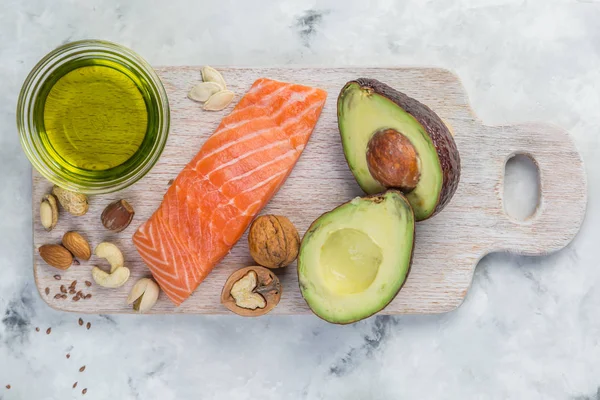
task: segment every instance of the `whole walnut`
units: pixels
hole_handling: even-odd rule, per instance
[[[283,216],[271,215],[264,215],[255,219],[251,225],[248,236],[248,241],[250,253],[253,259],[260,265],[270,268],[279,268],[287,266],[295,260],[298,254],[300,242],[300,238],[297,230],[289,219]]]

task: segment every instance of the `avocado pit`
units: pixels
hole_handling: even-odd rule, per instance
[[[409,139],[401,133],[393,129],[383,129],[376,132],[371,138],[368,143],[366,156],[369,170],[374,179],[378,181],[381,185],[387,188],[398,188],[404,192],[407,193],[415,189],[419,181],[420,175],[420,160],[417,151]]]

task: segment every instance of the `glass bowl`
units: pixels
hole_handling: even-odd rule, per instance
[[[98,194],[114,192],[129,186],[140,179],[155,165],[165,146],[169,131],[170,113],[167,94],[159,78],[149,64],[133,51],[114,43],[95,40],[85,40],[66,44],[56,49],[44,57],[33,69],[24,82],[17,104],[17,123],[21,144],[33,167],[43,176],[51,182],[65,189],[88,194]],[[139,149],[125,162],[115,167],[104,170],[88,170],[65,164],[64,160],[57,159],[57,153],[51,149],[45,133],[43,113],[45,100],[51,88],[57,80],[72,70],[88,65],[98,65],[112,67],[127,75],[137,86],[145,100],[148,117],[147,130]]]

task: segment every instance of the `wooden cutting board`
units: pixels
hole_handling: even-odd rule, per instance
[[[556,251],[567,245],[577,233],[584,217],[587,199],[586,177],[582,161],[568,132],[558,127],[539,123],[505,126],[488,126],[479,121],[470,108],[464,89],[456,76],[443,69],[396,68],[220,68],[237,101],[258,77],[265,77],[321,87],[329,92],[328,100],[309,143],[289,178],[263,212],[286,215],[295,223],[302,235],[313,220],[340,204],[362,194],[344,159],[336,120],[336,101],[339,91],[347,81],[360,77],[376,78],[402,91],[428,105],[453,127],[462,162],[460,185],[453,199],[441,214],[418,225],[412,270],[405,285],[394,301],[381,313],[390,314],[447,312],[459,306],[467,294],[477,262],[489,252],[504,251],[527,255],[541,255]],[[107,289],[94,285],[86,287],[84,281],[91,281],[92,264],[107,265],[95,258],[62,272],[46,265],[35,250],[34,257],[35,280],[42,297],[54,309],[83,313],[131,313],[131,308],[124,303],[134,281],[150,273],[133,247],[131,237],[135,230],[158,206],[169,184],[196,153],[236,102],[221,112],[206,112],[185,96],[190,88],[201,80],[200,67],[165,67],[156,69],[168,93],[171,110],[171,130],[166,147],[157,165],[138,183],[118,193],[92,197],[89,212],[83,217],[73,217],[62,211],[57,227],[48,234],[39,224],[39,202],[52,186],[34,171],[33,178],[34,247],[49,243],[59,243],[64,231],[75,230],[87,236],[93,246],[103,241],[115,242],[122,250],[133,276],[123,288]],[[230,312],[220,304],[220,293],[226,279],[234,270],[253,264],[247,249],[247,239],[245,235],[187,301],[177,308],[162,293],[152,313],[173,313],[226,314]],[[524,222],[512,219],[503,210],[503,191],[505,162],[518,153],[530,156],[538,166],[541,184],[540,203],[534,215]],[[283,285],[283,297],[271,314],[299,314],[310,312],[298,289],[295,263],[278,273]],[[109,233],[101,226],[100,215],[106,204],[120,198],[127,199],[136,210],[134,221],[126,230],[118,234]],[[54,299],[62,284],[68,285],[74,280],[78,280],[77,289],[93,295],[88,300]],[[59,281],[53,277],[57,274],[63,278]]]

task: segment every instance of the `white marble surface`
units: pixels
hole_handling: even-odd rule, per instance
[[[0,387],[0,400],[81,398],[81,389],[88,388],[87,399],[472,399],[600,399],[600,277],[596,242],[600,232],[597,181],[600,177],[600,2],[595,0],[383,1],[150,1],[4,0],[0,1]],[[35,289],[32,273],[30,167],[19,146],[15,123],[15,104],[22,81],[38,59],[63,42],[85,38],[114,40],[134,49],[154,64],[317,65],[433,65],[453,69],[462,78],[476,112],[487,123],[510,123],[528,120],[555,122],[571,131],[584,158],[589,178],[589,207],[582,231],[569,248],[545,258],[527,258],[501,254],[486,257],[477,268],[473,285],[463,306],[450,314],[435,316],[375,317],[351,326],[332,326],[313,317],[266,317],[254,320],[230,317],[174,316],[88,316],[93,326],[89,331],[77,325],[77,315],[54,312],[42,302]],[[508,206],[520,213],[528,207],[532,172],[517,164],[510,171],[518,193],[528,193]]]

